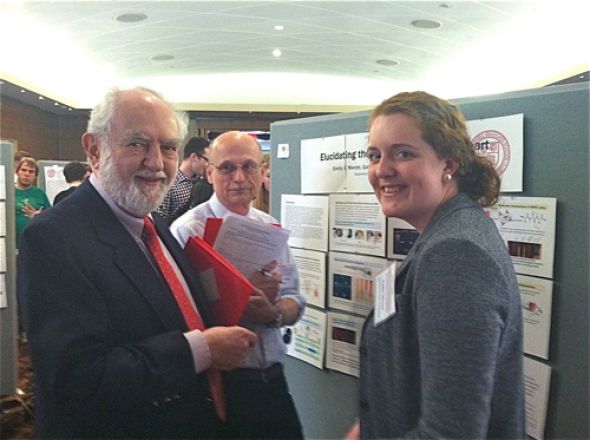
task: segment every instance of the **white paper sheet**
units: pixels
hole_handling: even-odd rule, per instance
[[[518,192],[523,190],[523,113],[508,116],[467,121],[467,128],[477,153],[491,160],[501,178],[501,192]]]
[[[288,143],[279,143],[277,147],[277,156],[275,157],[283,159],[285,158],[289,158],[290,149]]]
[[[330,250],[349,252],[379,256],[385,256],[385,250],[386,218],[376,197],[372,194],[331,194],[330,199]]]
[[[317,250],[327,252],[328,248],[328,226],[329,198],[326,196],[308,196],[287,194],[283,194],[281,198],[281,225],[290,231],[289,246]]]
[[[383,258],[334,252],[329,252],[328,283],[329,306],[336,309],[343,310],[361,315],[368,315],[374,304],[374,278],[392,263]]]
[[[545,279],[521,275],[517,275],[518,282],[521,298],[523,318],[524,344],[524,352],[528,354],[540,357],[548,360],[551,320],[553,282]]]
[[[306,194],[330,193],[339,192],[373,192],[368,180],[368,163],[366,159],[366,150],[368,133],[357,133],[353,134],[301,140],[301,193]]]
[[[70,185],[66,182],[65,177],[63,171],[64,166],[54,164],[52,165],[44,166],[43,170],[45,177],[45,191],[50,202],[52,203],[56,195],[60,192],[69,188]]]
[[[553,278],[556,216],[556,206],[557,202],[555,198],[535,197],[502,197],[494,207],[486,209],[486,213],[493,219],[501,235],[505,242],[517,273],[548,278]]]
[[[360,340],[364,318],[361,318],[345,314],[329,312],[328,318],[326,365],[327,368],[354,376],[359,377],[359,350]]]
[[[549,397],[551,368],[547,365],[529,358],[525,356],[524,361],[525,408],[526,412],[526,434],[538,440],[544,439],[544,433],[547,409]]]
[[[7,263],[6,244],[6,238],[4,237],[0,237],[0,272],[6,272],[7,270]]]
[[[396,314],[395,291],[396,263],[395,261],[382,272],[376,276],[374,286],[374,295],[375,299],[374,306],[374,325],[377,326]]]
[[[6,276],[4,273],[0,274],[0,308],[6,308],[7,306],[7,301],[6,280]]]
[[[414,227],[405,221],[399,218],[389,217],[387,220],[387,258],[402,260],[406,257],[409,251],[418,237],[418,233]]]
[[[308,305],[313,305],[321,308],[325,308],[326,300],[326,253],[311,250],[291,248],[291,251],[298,269],[300,284],[300,293],[306,298]]]
[[[248,218],[244,216],[230,214],[225,217],[214,244],[214,248],[233,264],[238,270],[248,278],[255,272],[271,261],[278,261],[281,254],[285,249],[289,234],[289,230]]]
[[[6,169],[4,165],[0,165],[0,200],[5,200],[6,198],[6,177],[5,172],[6,174]],[[10,181],[12,189],[14,183],[12,180],[11,183]]]
[[[295,325],[291,327],[292,337],[291,343],[287,345],[287,354],[293,357],[304,361],[320,369],[323,369],[326,347],[326,333],[327,313],[308,307],[305,311],[303,316]]]
[[[6,237],[6,202],[4,201],[0,201],[0,236],[4,237],[5,235]]]

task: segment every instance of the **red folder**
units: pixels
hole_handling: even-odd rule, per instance
[[[223,222],[223,218],[209,217],[206,220],[203,238],[210,246],[214,246],[215,240]]]
[[[212,248],[206,241],[199,237],[191,237],[185,247],[185,252],[193,268],[198,274],[208,296],[213,314],[217,325],[231,326],[238,324],[245,309],[251,294],[254,288],[247,278],[243,275],[221,255]]]

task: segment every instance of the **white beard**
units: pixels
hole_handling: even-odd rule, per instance
[[[157,172],[152,172],[148,170],[139,171],[133,174],[128,182],[123,181],[113,160],[110,148],[102,148],[99,163],[99,176],[101,184],[105,191],[112,197],[116,204],[124,210],[136,217],[144,217],[159,207],[168,191],[172,185],[173,179],[168,183],[168,178],[163,171]],[[164,177],[164,179],[159,187],[151,189],[143,188],[137,185],[133,178],[139,175],[145,177]]]

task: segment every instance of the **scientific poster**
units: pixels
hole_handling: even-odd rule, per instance
[[[330,250],[356,253],[379,256],[385,256],[385,246],[386,218],[377,199],[373,194],[331,194],[330,199]]]
[[[4,165],[0,165],[0,200],[5,200],[6,198],[6,179],[5,172],[6,174],[6,169]],[[14,182],[11,181],[11,188],[13,187],[14,183]]]
[[[538,440],[544,439],[544,433],[548,401],[549,399],[550,382],[551,368],[547,365],[524,356],[524,377],[525,399],[526,427],[526,434]]]
[[[374,304],[373,286],[375,277],[392,263],[382,258],[333,252],[329,252],[328,283],[329,307],[362,315],[368,315]]]
[[[357,133],[353,134],[311,139],[305,139],[301,141],[301,193],[307,194],[346,192],[360,192],[373,193],[372,189],[368,181],[368,162],[366,158],[366,150],[368,133]]]
[[[409,251],[417,239],[419,234],[414,227],[402,219],[391,217],[387,219],[387,258],[402,260],[406,257]]]
[[[291,342],[287,346],[287,354],[293,357],[304,361],[320,369],[323,369],[326,348],[325,344],[326,338],[326,333],[327,313],[308,307],[305,311],[303,316],[294,326],[290,327],[291,333]]]
[[[288,194],[283,194],[281,198],[281,222],[282,226],[290,231],[290,235],[288,244],[292,247],[311,249],[327,252],[328,248],[328,228],[329,198],[326,196],[308,196]]]
[[[7,301],[6,280],[6,274],[2,273],[0,275],[0,308],[6,308],[7,306]]]
[[[53,164],[54,165],[44,166],[43,170],[45,177],[45,191],[50,202],[52,203],[56,195],[60,192],[69,188],[70,185],[66,182],[65,177],[63,171],[64,166]]]
[[[4,237],[5,235],[6,237],[6,220],[7,222],[6,215],[6,202],[4,201],[0,201],[0,236]]]
[[[553,278],[556,216],[556,199],[540,197],[501,197],[496,205],[491,208],[486,208],[486,214],[492,218],[505,242],[517,273],[548,278]]]
[[[328,317],[326,364],[327,368],[357,377],[359,377],[359,351],[360,339],[364,318],[339,313],[329,312]]]
[[[300,285],[300,292],[306,299],[308,305],[313,305],[321,308],[325,308],[326,300],[326,253],[304,249],[290,248],[298,270]]]
[[[6,244],[6,238],[4,237],[0,237],[0,272],[6,272],[7,270],[7,263]]]
[[[472,140],[475,149],[478,154],[491,160],[501,178],[501,192],[519,192],[523,190],[523,113],[508,116],[467,121],[467,128]]]
[[[518,284],[521,298],[523,319],[524,345],[524,353],[540,357],[548,360],[551,320],[552,300],[553,282],[545,279],[521,275],[517,275]]]

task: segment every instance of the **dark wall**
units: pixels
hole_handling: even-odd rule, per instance
[[[86,127],[88,115],[75,112],[71,115],[57,115],[10,98],[3,96],[0,103],[0,137],[16,141],[19,150],[25,150],[31,153],[37,159],[61,159],[84,160],[85,156],[82,149],[80,139]]]
[[[58,156],[50,159],[57,160],[72,160],[85,161],[86,157],[81,142],[81,136],[86,131],[88,120],[88,115],[78,115],[74,116],[59,116],[59,133],[60,133],[58,149]]]
[[[81,143],[81,136],[85,132],[90,112],[86,110],[74,110],[70,113],[58,115],[3,95],[0,98],[0,138],[16,141],[19,150],[25,150],[31,153],[36,159],[51,160],[85,160],[85,155]],[[232,130],[251,131],[269,131],[271,122],[281,120],[299,118],[301,114],[293,112],[216,112],[212,111],[202,112],[189,112],[191,119],[188,136],[207,136],[209,131],[220,132]]]
[[[547,439],[590,439],[588,406],[589,400],[589,233],[588,211],[589,201],[589,89],[587,84],[548,88],[486,97],[455,100],[468,120],[524,113],[524,191],[513,195],[557,198],[557,214],[553,303],[549,364],[552,368],[550,398],[545,433]],[[352,422],[355,414],[356,379],[336,372],[319,370],[301,361],[290,358],[287,362],[288,377],[308,438],[341,438]],[[272,153],[272,214],[280,217],[280,197],[282,193],[300,194],[300,139],[313,138],[367,131],[368,111],[292,121],[279,122],[271,125]],[[276,151],[278,143],[289,143],[291,155],[289,159],[276,159]]]
[[[24,104],[12,99],[3,97],[1,103],[0,124],[0,136],[5,139],[17,141],[19,150],[25,150],[37,157],[54,156],[58,155],[59,135],[58,116],[49,113],[39,109]]]

